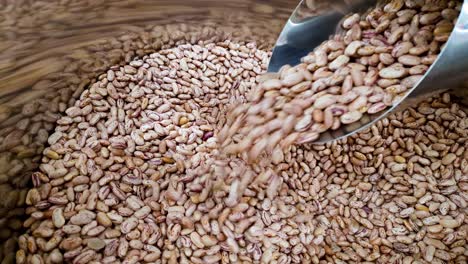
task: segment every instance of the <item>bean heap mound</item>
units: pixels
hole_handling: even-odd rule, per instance
[[[111,68],[89,87],[58,122],[55,131],[49,138],[39,171],[33,174],[33,187],[26,196],[28,218],[23,225],[28,229],[19,239],[18,263],[335,263],[367,262],[390,263],[466,263],[468,220],[466,216],[468,196],[468,114],[446,93],[382,120],[363,132],[325,145],[293,144],[299,137],[288,136],[295,126],[301,131],[314,131],[305,121],[293,122],[312,115],[316,126],[330,128],[339,125],[346,114],[368,110],[388,97],[387,90],[407,88],[402,78],[419,67],[425,71],[445,40],[431,33],[449,20],[446,15],[459,7],[458,3],[451,2],[395,1],[387,6],[373,10],[364,20],[351,16],[350,32],[359,31],[362,37],[373,32],[386,38],[357,38],[362,42],[350,56],[342,48],[317,51],[303,60],[309,62],[293,68],[283,68],[277,80],[270,75],[259,76],[266,68],[270,53],[257,49],[255,43],[205,42],[182,45],[135,59],[127,66]],[[354,110],[333,111],[332,126],[325,122],[343,88],[355,93],[353,100],[366,100]],[[301,111],[322,98],[336,100],[323,108],[313,108],[309,114]],[[425,46],[417,65],[407,69],[415,49]],[[267,118],[276,130],[289,128],[272,136],[261,127]],[[357,55],[355,67],[335,66],[343,59]],[[325,56],[327,69],[314,68],[321,52],[330,52]],[[393,43],[388,43],[389,32],[398,31],[397,23],[404,29]],[[403,71],[403,76],[379,77],[384,69],[391,73]],[[399,45],[405,45],[403,54],[394,57],[391,53]],[[334,39],[322,45],[344,47],[344,43]],[[420,44],[404,40],[414,29],[410,39],[425,39]],[[254,162],[265,149],[268,158]],[[360,79],[372,82],[364,87],[355,82]],[[254,124],[249,134],[237,133]],[[435,14],[426,27],[427,14]],[[371,54],[360,54],[361,50],[373,49]],[[315,88],[326,78],[325,88]],[[276,100],[281,101],[279,109],[272,106]],[[385,25],[377,32],[376,21]],[[328,82],[336,78],[343,80],[333,84]],[[237,147],[245,138],[249,144]],[[381,95],[381,101],[369,99]],[[391,60],[385,64],[380,57]],[[385,52],[375,52],[381,46]],[[345,71],[351,76],[342,78]]]

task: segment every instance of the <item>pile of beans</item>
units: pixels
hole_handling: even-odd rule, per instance
[[[270,50],[291,8],[281,10],[281,4],[277,8],[247,0],[249,8],[228,9],[231,4],[223,4],[223,8],[212,6],[205,0],[207,7],[185,13],[186,2],[174,1],[164,9],[157,3],[142,0],[122,1],[118,0],[100,1],[60,1],[36,0],[32,1],[0,1],[0,38],[1,53],[0,67],[0,191],[5,199],[0,199],[0,264],[10,264],[15,262],[15,254],[18,248],[18,236],[24,233],[23,222],[30,213],[25,201],[28,190],[32,187],[31,174],[38,170],[49,137],[54,131],[57,121],[69,106],[73,106],[84,90],[88,89],[100,74],[105,73],[113,66],[127,64],[135,58],[187,43],[196,44],[205,41],[210,43],[230,40],[255,41],[260,48]],[[177,15],[167,17],[168,9],[177,10]],[[182,22],[193,20],[200,22],[187,24]],[[208,10],[211,17],[205,17]]]
[[[190,217],[183,218],[185,202],[195,201],[195,195],[186,195],[200,190],[201,186],[184,174],[205,162],[216,147],[214,132],[219,116],[225,115],[224,106],[233,101],[240,101],[256,82],[256,75],[264,71],[268,61],[268,53],[256,49],[253,43],[242,45],[226,41],[218,44],[194,45],[188,44],[149,55],[122,67],[114,67],[99,77],[99,81],[83,92],[73,107],[67,108],[65,116],[59,119],[54,133],[48,139],[49,147],[45,149],[41,172],[33,173],[33,182],[36,188],[31,189],[26,197],[26,203],[37,209],[24,224],[32,229],[32,236],[22,236],[19,241],[22,250],[16,257],[20,263],[24,262],[25,252],[36,254],[34,248],[47,253],[43,256],[37,254],[30,256],[32,262],[48,260],[54,263],[71,260],[75,263],[84,263],[100,259],[108,264],[120,259],[151,262],[161,258],[164,239],[176,242],[181,231],[181,224],[195,226]],[[195,213],[195,202],[190,210]],[[168,222],[167,227],[157,225]]]
[[[25,195],[27,220],[23,223],[26,230],[18,240],[17,263],[299,263],[364,263],[466,263],[468,223],[466,212],[468,197],[468,113],[446,93],[429,99],[414,107],[387,117],[361,133],[323,145],[295,144],[313,140],[317,133],[303,120],[308,113],[316,125],[325,126],[327,107],[304,114],[302,110],[317,103],[318,98],[336,98],[345,88],[368,100],[355,111],[369,111],[372,96],[382,93],[382,101],[387,95],[387,89],[377,88],[382,80],[396,82],[388,86],[405,86],[403,77],[377,77],[378,72],[389,67],[405,71],[405,77],[415,66],[386,64],[380,61],[381,52],[365,55],[359,54],[359,49],[378,45],[367,37],[359,38],[363,43],[352,56],[341,54],[325,63],[326,71],[304,65],[317,65],[317,54],[304,57],[304,64],[292,68],[286,67],[277,75],[264,75],[270,53],[250,43],[214,37],[194,42],[179,43],[148,55],[140,54],[124,65],[110,67],[92,83],[81,85],[74,100],[56,106],[64,110],[64,116],[56,116],[55,131],[47,139],[39,170],[32,174],[33,187]],[[451,1],[427,2],[434,10],[422,10],[424,1],[404,1],[405,9],[418,10],[417,23],[428,13],[437,13],[448,22],[446,9],[457,9],[458,3]],[[381,34],[385,37],[394,30],[403,1],[395,1],[368,13],[389,19]],[[354,60],[353,65],[363,64],[358,75],[365,81],[368,73],[375,74],[373,82],[365,89],[354,82],[352,66],[330,67],[342,55]],[[445,39],[432,38],[420,60],[435,57]],[[331,80],[347,70],[350,75],[338,84],[327,84],[320,92],[314,86],[322,77]],[[316,50],[332,57],[347,49],[321,50],[340,41],[333,39]],[[365,20],[353,22],[349,32],[363,26],[362,37],[366,31]],[[348,111],[333,114],[333,127]],[[406,21],[408,29],[391,45],[400,43],[413,24]],[[422,40],[429,28],[436,29],[439,23],[422,29]],[[369,28],[386,19],[367,21]],[[270,120],[269,133],[264,130],[265,120]],[[302,134],[289,133],[298,126]],[[368,87],[375,94],[365,94]],[[14,133],[10,139],[22,138]],[[268,90],[268,83],[277,85]],[[410,49],[419,47],[416,41]],[[379,61],[372,65],[375,55]],[[385,41],[374,36],[374,41]]]

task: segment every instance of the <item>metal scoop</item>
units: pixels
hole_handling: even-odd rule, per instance
[[[433,95],[449,90],[463,100],[468,100],[468,0],[464,0],[460,14],[449,38],[436,60],[416,85],[410,89],[399,103],[381,112],[372,115],[366,114],[357,122],[347,125],[342,125],[338,130],[322,133],[316,143],[323,143],[350,135],[368,127],[378,120],[392,112],[401,110]],[[348,13],[361,13],[377,5],[378,1],[370,0],[303,0],[297,7],[285,25],[275,45],[268,69],[269,72],[276,72],[284,65],[288,64],[293,66],[299,64],[302,57],[306,55],[332,35],[339,31],[342,20]]]

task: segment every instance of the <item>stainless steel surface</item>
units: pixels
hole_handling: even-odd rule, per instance
[[[462,9],[455,26],[446,45],[436,60],[423,77],[412,89],[408,91],[400,103],[377,114],[371,115],[365,114],[361,120],[355,123],[343,126],[336,131],[323,133],[315,143],[322,143],[342,138],[364,129],[390,113],[401,110],[435,94],[451,89],[454,94],[459,96],[465,103],[468,97],[468,0],[464,0]],[[296,8],[284,27],[276,44],[269,65],[268,71],[273,72],[278,71],[284,64],[295,65],[300,63],[300,59],[311,51],[322,42],[328,39],[330,35],[340,30],[340,23],[345,15],[354,12],[362,12],[377,4],[376,0],[345,0],[309,1],[303,0]]]

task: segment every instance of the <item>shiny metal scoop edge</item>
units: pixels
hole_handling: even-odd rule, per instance
[[[415,86],[407,92],[400,102],[385,110],[374,115],[364,114],[362,119],[355,123],[341,126],[338,130],[322,133],[317,141],[312,143],[324,143],[343,138],[370,127],[374,123],[391,113],[402,110],[432,96],[450,89],[455,95],[467,99],[468,95],[468,0],[464,0],[461,11],[454,28],[447,42],[436,60]],[[342,19],[349,13],[363,12],[377,5],[378,1],[370,0],[329,0],[328,8],[324,8],[319,14],[307,15],[310,6],[303,0],[296,8],[284,27],[278,39],[268,66],[268,72],[276,72],[284,65],[288,64],[293,66],[299,64],[302,57],[306,55],[339,30]]]

